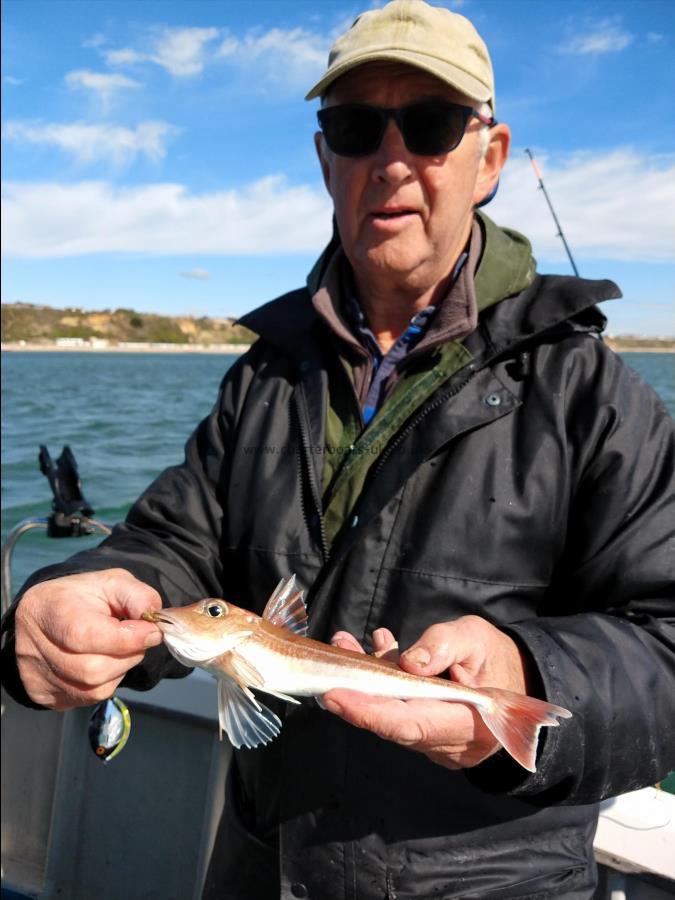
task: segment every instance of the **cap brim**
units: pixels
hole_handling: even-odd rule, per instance
[[[331,84],[347,72],[371,62],[382,61],[403,63],[427,72],[464,94],[467,98],[480,102],[489,102],[492,106],[492,99],[490,87],[462,69],[439,59],[410,51],[389,49],[381,51],[369,51],[359,56],[355,56],[329,69],[305,96],[305,100],[311,100],[323,95]]]

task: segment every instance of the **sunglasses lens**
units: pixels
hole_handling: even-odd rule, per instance
[[[381,140],[386,124],[383,114],[377,109],[364,106],[344,105],[319,110],[318,117],[325,139],[330,149],[338,155],[352,157],[364,156],[375,152]]]
[[[425,101],[404,107],[396,112],[365,105],[343,105],[324,108],[317,113],[327,145],[336,154],[349,157],[360,157],[374,153],[378,148],[386,129],[389,116],[394,115],[400,126],[406,147],[412,153],[425,156],[434,156],[447,153],[455,149],[462,139],[468,121],[472,113],[471,108],[442,101]]]
[[[429,156],[445,154],[456,148],[461,141],[471,110],[467,107],[447,103],[433,102],[415,103],[402,111],[402,129],[406,146],[410,152],[420,155]]]

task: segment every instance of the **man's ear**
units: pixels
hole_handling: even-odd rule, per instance
[[[330,169],[328,161],[326,157],[326,146],[321,132],[316,132],[314,135],[314,142],[322,173],[324,182],[328,192],[332,197],[330,185]]]
[[[488,146],[484,156],[480,161],[478,174],[474,190],[473,203],[477,205],[495,190],[502,170],[507,160],[510,146],[511,136],[509,127],[501,122],[490,128]]]

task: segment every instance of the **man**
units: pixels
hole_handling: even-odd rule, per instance
[[[401,643],[400,665],[416,674],[447,674],[462,682],[527,692],[572,709],[574,717],[543,736],[534,775],[513,764],[468,706],[432,701],[394,701],[334,690],[323,698],[329,712],[309,703],[286,711],[281,736],[264,748],[234,754],[225,812],[204,891],[211,898],[591,897],[596,882],[591,847],[599,798],[653,783],[675,763],[675,642],[668,504],[674,445],[672,425],[657,398],[597,339],[605,320],[594,304],[619,295],[613,283],[537,275],[527,239],[499,228],[475,209],[494,192],[508,153],[509,130],[494,121],[493,77],[487,49],[467,19],[417,0],[397,0],[362,16],[334,45],[325,75],[308,96],[322,99],[316,151],[335,210],[336,234],[303,287],[243,318],[261,338],[226,375],[216,407],[187,443],[185,463],[160,475],[102,547],[33,576],[8,624],[8,659],[15,650],[19,677],[9,687],[24,702],[62,709],[107,698],[120,682],[142,689],[184,670],[166,656],[155,627],[138,619],[144,609],[222,595],[259,613],[279,578],[294,572],[307,592],[311,635],[348,647],[386,652]]]

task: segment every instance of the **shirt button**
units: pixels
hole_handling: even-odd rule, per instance
[[[293,883],[291,886],[291,892],[294,897],[299,898],[306,898],[308,895],[307,887],[302,883]]]

